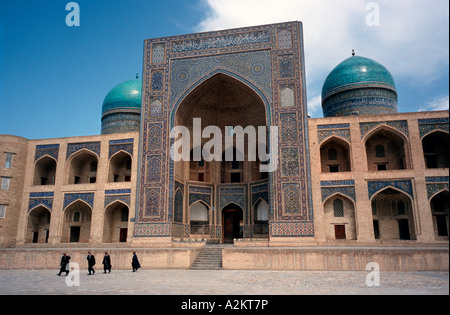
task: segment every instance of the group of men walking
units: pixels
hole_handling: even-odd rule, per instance
[[[60,262],[60,272],[56,275],[60,276],[64,272],[68,275],[70,271],[69,269],[69,265],[71,257],[64,252]],[[96,263],[95,256],[89,251],[87,256],[88,268],[88,275],[94,275],[95,273],[94,267]],[[110,273],[112,268],[111,259],[110,255],[105,251],[102,263],[103,265],[104,273]],[[132,263],[132,271],[135,272],[140,268],[141,268],[136,252],[133,252]]]

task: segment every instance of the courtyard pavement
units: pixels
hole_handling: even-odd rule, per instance
[[[374,280],[368,272],[363,272],[281,271],[206,270],[141,270],[134,272],[127,270],[114,270],[109,274],[103,274],[103,270],[97,270],[94,275],[87,275],[87,270],[80,270],[79,277],[68,277],[68,283],[76,286],[67,286],[65,275],[57,276],[57,270],[0,270],[0,295],[204,295],[347,295],[449,295],[449,272],[380,272],[379,279],[379,286],[368,286],[365,279]]]

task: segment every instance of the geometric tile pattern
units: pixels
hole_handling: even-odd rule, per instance
[[[434,196],[442,191],[449,191],[449,183],[434,183],[432,184],[426,184],[427,190],[428,199],[430,200]]]
[[[270,235],[273,237],[314,237],[314,221],[272,221],[270,224]]]
[[[408,127],[408,122],[405,120],[401,120],[399,121],[392,121],[376,122],[372,122],[360,123],[361,136],[361,140],[366,135],[372,130],[380,125],[386,125],[395,129],[399,131],[404,135],[407,137],[409,136]]]
[[[119,201],[130,207],[130,199],[131,195],[109,195],[105,196],[104,208],[105,208],[113,203],[117,201]]]
[[[77,200],[81,200],[85,202],[93,209],[94,205],[94,193],[66,193],[64,196],[64,204],[63,209],[64,209],[70,204]]]
[[[337,130],[318,130],[318,137],[319,143],[320,145],[323,141],[332,136],[336,136],[344,139],[348,142],[350,143],[351,142],[350,129],[339,129]]]
[[[38,145],[36,146],[35,157],[35,161],[36,161],[40,158],[45,155],[47,155],[54,158],[57,162],[58,158],[59,150],[59,144],[54,144],[50,145]]]
[[[230,184],[243,190],[230,191],[226,184],[219,185],[207,193],[189,191],[183,193],[184,207],[196,201],[201,201],[208,205],[216,217],[216,222],[221,222],[220,209],[232,201],[244,209],[244,218],[249,218],[249,207],[260,198],[269,203],[269,215],[275,220],[302,222],[308,223],[295,223],[293,231],[307,235],[313,234],[311,193],[309,189],[310,176],[306,166],[309,158],[307,149],[306,118],[307,111],[303,93],[304,77],[302,52],[304,48],[301,23],[293,22],[152,39],[144,42],[143,90],[145,94],[142,110],[142,146],[138,185],[138,204],[135,235],[165,235],[182,234],[183,226],[177,226],[176,231],[170,231],[173,227],[167,226],[167,230],[160,232],[149,231],[148,229],[161,229],[163,223],[173,224],[175,195],[179,190],[175,180],[174,163],[170,157],[170,147],[175,141],[169,137],[171,128],[175,123],[175,118],[178,107],[187,96],[204,82],[217,74],[223,74],[239,81],[246,85],[260,97],[266,108],[267,125],[281,127],[280,135],[285,159],[283,177],[279,166],[276,176],[270,173],[266,190],[248,192],[250,185]],[[221,237],[222,225],[210,226],[210,234]],[[244,235],[251,235],[252,228],[247,226],[243,229]],[[159,159],[159,165],[146,163],[155,158]],[[159,175],[149,174],[148,169],[154,169]],[[276,195],[282,184],[285,191]],[[279,155],[277,163],[281,166],[283,160]]]
[[[171,93],[170,98],[171,108],[177,103],[182,95],[196,87],[195,83],[202,79],[208,74],[218,69],[237,75],[245,78],[265,94],[266,98],[270,100],[272,97],[272,91],[270,75],[270,65],[271,61],[270,56],[270,51],[256,51],[251,52],[228,54],[217,56],[209,56],[181,59],[174,60],[171,65]]]
[[[438,193],[442,191],[449,191],[449,177],[447,176],[440,176],[438,177],[426,177],[426,185],[428,198],[429,200],[433,197]]]
[[[410,180],[392,180],[388,181],[369,181],[368,184],[369,199],[371,199],[373,195],[387,187],[390,187],[398,189],[404,192],[409,195],[413,200],[414,198],[413,188],[412,181]]]
[[[134,237],[170,237],[171,235],[171,223],[135,223],[134,229]]]
[[[431,132],[435,130],[439,130],[444,131],[448,133],[449,131],[449,118],[443,118],[435,119],[437,118],[433,119],[420,119],[418,120],[420,136],[422,138],[424,137]]]
[[[68,145],[66,159],[70,157],[73,154],[83,149],[86,149],[91,151],[97,154],[97,156],[100,156],[100,151],[101,143],[99,142],[87,142],[85,143],[69,143]]]
[[[326,200],[331,196],[335,194],[341,194],[348,197],[356,203],[355,187],[351,186],[347,186],[345,187],[323,187],[321,188],[322,200],[323,203]]]
[[[128,153],[132,156],[133,154],[133,145],[134,139],[125,139],[123,140],[113,140],[109,141],[109,158],[116,153],[122,150]]]
[[[53,199],[54,193],[52,192],[42,192],[40,193],[30,193],[29,197],[29,201],[28,212],[29,212],[33,209],[41,205],[48,209],[51,213],[53,205]]]

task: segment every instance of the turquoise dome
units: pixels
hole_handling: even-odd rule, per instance
[[[135,79],[126,81],[114,87],[107,95],[104,100],[102,108],[102,116],[106,116],[105,115],[112,111],[129,110],[140,110],[141,106],[141,97],[142,81],[139,79]]]
[[[140,125],[141,97],[142,81],[136,78],[132,80],[126,81],[114,87],[107,95],[104,100],[102,108],[102,116],[101,120],[102,124],[101,129],[101,134],[106,134],[121,133],[139,131]]]
[[[382,65],[371,59],[359,56],[352,56],[336,66],[326,79],[322,91],[322,97],[325,98],[330,93],[338,89],[364,84],[366,85],[371,84],[380,84],[395,89],[394,79],[388,70]]]
[[[381,64],[371,59],[359,56],[352,56],[342,62],[332,70],[326,79],[322,89],[322,106],[325,117],[367,114],[371,114],[394,113],[398,112],[397,105],[397,94],[394,79],[388,70]]]

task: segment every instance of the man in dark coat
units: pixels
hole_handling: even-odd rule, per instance
[[[105,256],[104,256],[102,264],[103,264],[104,268],[104,272],[105,274],[108,269],[109,274],[111,271],[111,261],[110,257],[107,252],[105,252]]]
[[[132,265],[133,272],[137,271],[141,266],[140,265],[139,261],[137,257],[136,252],[133,252]]]
[[[69,273],[69,269],[68,271],[67,265],[68,265],[71,258],[70,256],[66,255],[66,253],[63,253],[63,257],[62,255],[60,265],[60,270],[58,274],[56,275],[60,276],[62,272],[66,272],[66,277]]]
[[[91,252],[88,252],[87,260],[88,262],[88,270],[89,274],[87,275],[91,275],[91,271],[93,275],[94,273],[95,275],[95,270],[93,269],[93,265],[94,266],[96,262],[95,263],[95,259],[94,255],[91,254]]]

